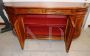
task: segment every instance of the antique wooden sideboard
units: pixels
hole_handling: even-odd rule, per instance
[[[37,2],[27,3],[22,3],[18,2],[20,3],[5,3],[5,9],[7,13],[11,24],[13,28],[13,31],[17,34],[22,50],[24,47],[24,43],[25,39],[46,39],[59,40],[63,39],[65,42],[66,50],[68,53],[72,40],[72,39],[76,38],[80,35],[82,24],[84,20],[84,17],[87,11],[88,5],[83,3],[51,3],[49,2],[45,3],[41,2],[35,3]]]

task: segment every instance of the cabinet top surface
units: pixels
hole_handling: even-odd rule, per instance
[[[81,3],[69,2],[7,2],[6,1],[5,6],[18,7],[35,7],[48,8],[61,8],[64,7],[62,8],[71,7],[78,7],[83,8],[88,7],[89,4]]]

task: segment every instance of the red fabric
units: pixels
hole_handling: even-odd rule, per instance
[[[63,30],[64,31],[65,31],[66,24],[67,18],[66,20],[67,17],[66,16],[54,15],[26,15],[28,16],[24,16],[23,21],[24,21],[25,27],[27,27],[36,35],[49,35],[49,27],[52,27],[52,35],[61,35],[61,32],[59,28],[61,27]],[[26,30],[28,31],[27,28]],[[63,33],[64,33],[65,32],[63,32]]]

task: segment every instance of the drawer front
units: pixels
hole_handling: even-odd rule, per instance
[[[30,13],[33,14],[43,14],[45,11],[45,9],[30,9]]]
[[[16,12],[16,14],[30,14],[28,13],[33,14],[71,14],[71,10],[67,10],[63,9],[65,10],[61,9],[63,10],[59,9],[49,9],[37,8],[24,8],[26,9],[22,8],[17,9],[15,10]]]
[[[47,9],[46,12],[46,14],[71,14],[71,10],[67,10],[63,9],[64,10],[58,9]]]
[[[77,14],[85,14],[87,10],[88,9],[75,9],[77,10],[72,10],[72,13]]]
[[[34,9],[30,8],[32,9],[27,8],[23,9],[25,8],[21,9],[23,8],[19,9],[14,10],[16,11],[16,14],[42,14],[44,11],[44,9]]]

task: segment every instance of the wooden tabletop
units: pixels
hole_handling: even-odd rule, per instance
[[[88,2],[87,4],[83,3],[79,3],[71,2],[8,2],[3,4],[5,4],[5,6],[20,7],[36,7],[49,8],[57,8],[66,7],[64,8],[69,7],[79,7],[83,8],[88,7]]]

